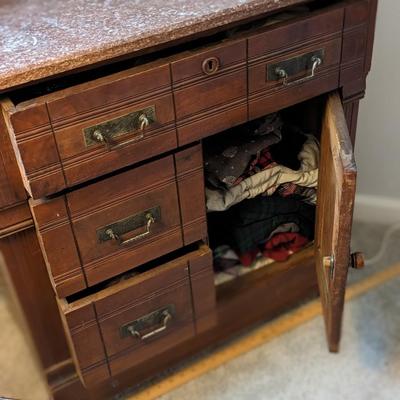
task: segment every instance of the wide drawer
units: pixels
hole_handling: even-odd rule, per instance
[[[74,191],[63,196],[48,200],[31,200],[30,203],[42,249],[58,295],[62,297],[78,291],[200,239],[206,237],[206,225],[201,145],[196,145],[189,148]]]
[[[215,304],[215,289],[213,281],[212,254],[207,246],[202,245],[188,254],[175,259],[126,279],[121,279],[96,293],[80,299],[59,300],[59,305],[65,328],[72,350],[77,368],[85,385],[95,384],[128,368],[134,367],[151,358],[183,342],[194,335],[212,327],[216,323]]]
[[[172,79],[177,122],[178,140],[180,145],[189,143],[201,138],[221,131],[247,121],[247,81],[246,58],[246,39],[227,43],[223,43],[210,49],[197,51],[186,55],[181,55],[177,61],[171,61]]]
[[[343,7],[335,7],[320,11],[312,15],[284,23],[248,38],[248,50],[249,64],[248,68],[249,110],[249,119],[253,119],[292,105],[337,88],[339,84],[342,38],[343,14]]]
[[[35,99],[10,111],[10,122],[15,148],[19,155],[20,167],[26,179],[25,186],[33,198],[39,198],[62,190],[172,149],[177,146],[174,111],[169,64],[158,63],[138,67],[114,75]]]

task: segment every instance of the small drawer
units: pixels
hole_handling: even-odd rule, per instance
[[[140,364],[189,339],[198,333],[210,328],[216,323],[215,294],[211,252],[207,246],[203,245],[190,253],[127,279],[121,279],[96,293],[80,299],[59,300],[59,307],[76,365],[84,384],[89,386]]]
[[[306,17],[280,24],[261,33],[251,36],[248,40],[249,66],[249,118],[253,119],[289,106],[327,92],[337,88],[339,83],[342,39],[342,30],[344,14],[342,7],[334,7],[318,11]]]
[[[146,65],[104,78],[57,92],[32,101],[27,105],[22,104],[11,112],[10,118],[16,149],[20,156],[21,167],[26,178],[26,187],[33,198],[40,198],[159,154],[177,147],[177,142],[171,81],[168,63],[160,65]]]
[[[177,122],[178,140],[180,145],[186,144],[247,121],[247,82],[246,59],[246,40],[239,40],[229,44],[225,43],[211,49],[190,53],[171,63],[174,98],[175,102]]]
[[[176,249],[182,246],[206,237],[206,225],[201,145],[196,145],[177,153],[146,164],[50,200],[30,200],[31,207],[45,259],[51,273],[56,291],[62,297],[81,290]]]

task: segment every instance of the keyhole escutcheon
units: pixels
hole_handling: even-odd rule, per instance
[[[219,59],[216,57],[212,57],[205,59],[202,64],[202,68],[203,72],[207,75],[211,75],[217,72],[219,68],[220,64]]]

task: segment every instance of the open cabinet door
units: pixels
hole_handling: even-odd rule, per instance
[[[322,126],[321,143],[321,157],[319,171],[318,200],[316,223],[316,264],[319,288],[322,304],[329,350],[336,353],[339,347],[342,317],[347,276],[350,259],[350,241],[356,181],[356,168],[352,146],[339,94],[335,93],[328,98]]]

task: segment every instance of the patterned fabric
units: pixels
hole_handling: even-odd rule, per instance
[[[233,186],[235,186],[247,178],[256,174],[268,168],[273,167],[277,165],[274,161],[272,157],[270,152],[269,147],[263,149],[259,152],[257,154],[248,166],[247,170],[236,180]]]
[[[228,190],[212,190],[206,187],[207,211],[223,211],[240,202],[246,199],[250,199],[262,194],[269,196],[273,194],[282,184],[291,183],[299,186],[311,188],[316,188],[318,183],[319,145],[317,140],[313,135],[308,135],[301,151],[298,155],[300,163],[300,168],[296,171],[281,165],[271,162],[270,153],[265,149],[261,152],[261,156],[257,160],[255,167],[253,166],[248,172],[249,176],[241,180],[240,183],[232,187]],[[251,175],[251,173],[255,172],[260,164],[259,159],[266,160],[267,167],[264,169]],[[312,198],[313,203],[317,198]]]
[[[263,149],[275,144],[281,140],[281,132],[280,130],[282,123],[277,113],[255,121],[240,127],[231,129],[223,134],[210,138],[204,147],[205,149],[205,171],[206,181],[213,187],[222,190],[226,190],[235,185],[239,177],[245,172],[253,158]]]

